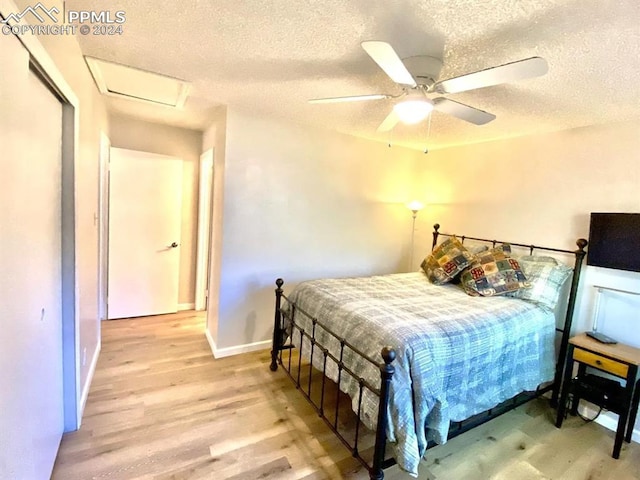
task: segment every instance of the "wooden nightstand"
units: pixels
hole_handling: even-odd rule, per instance
[[[640,349],[622,344],[604,344],[582,334],[569,339],[569,346],[557,416],[556,425],[559,429],[564,419],[568,394],[573,393],[571,413],[576,414],[580,397],[620,415],[613,450],[613,458],[619,458],[623,439],[630,443],[636,418],[640,396],[640,380],[638,380],[638,368],[640,364]],[[614,376],[626,380],[626,386],[622,387],[617,382],[604,380],[599,377],[591,376],[586,374],[587,367],[591,367]],[[578,376],[572,379],[574,362],[578,364]]]

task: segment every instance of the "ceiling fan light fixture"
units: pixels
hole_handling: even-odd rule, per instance
[[[414,96],[396,104],[393,108],[400,121],[406,124],[415,124],[425,119],[433,109],[434,106],[431,100],[423,96],[416,97]]]

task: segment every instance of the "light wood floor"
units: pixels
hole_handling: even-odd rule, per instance
[[[281,370],[274,373],[268,370],[269,354],[265,351],[214,360],[203,333],[204,316],[188,312],[174,315],[110,321],[103,324],[102,351],[88,399],[81,430],[64,436],[52,478],[61,480],[178,479],[367,479],[366,473],[322,422]],[[571,416],[560,431],[553,426],[553,413],[543,401],[535,401],[430,451],[420,470],[420,479],[455,480],[523,480],[546,479],[569,480],[613,480],[640,479],[640,444],[624,445],[620,460],[612,460],[613,433],[594,423],[587,424]],[[410,479],[394,466],[386,472],[386,479]]]

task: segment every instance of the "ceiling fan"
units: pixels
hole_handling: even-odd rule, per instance
[[[401,59],[390,44],[380,41],[365,41],[360,44],[364,50],[393,81],[401,86],[403,91],[399,95],[377,94],[311,99],[308,103],[331,103],[404,98],[395,104],[391,112],[378,127],[377,131],[382,132],[390,130],[399,122],[410,124],[418,123],[426,118],[432,110],[451,115],[476,125],[483,125],[495,119],[495,115],[453,100],[443,97],[430,98],[427,94],[452,94],[544,75],[548,70],[547,61],[540,57],[532,57],[445,80],[437,81],[442,67],[442,60],[429,56],[417,56]]]

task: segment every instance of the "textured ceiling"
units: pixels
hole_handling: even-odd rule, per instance
[[[636,0],[328,0],[216,0],[190,0],[175,2],[104,0],[66,0],[66,9],[126,11],[124,33],[120,36],[79,36],[83,53],[193,82],[191,97],[182,113],[129,101],[108,99],[112,110],[192,128],[205,128],[210,110],[222,104],[274,117],[417,148],[432,148],[640,118],[640,2]],[[496,120],[484,126],[475,126],[437,112],[433,114],[428,140],[427,122],[412,127],[400,125],[389,134],[377,134],[375,130],[394,104],[391,99],[368,102],[310,105],[305,101],[310,98],[378,93],[396,94],[401,91],[362,50],[359,42],[376,39],[390,42],[402,57],[425,54],[443,57],[442,79],[533,56],[542,56],[549,62],[549,73],[543,77],[448,96],[497,115]]]

